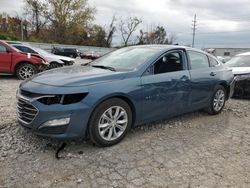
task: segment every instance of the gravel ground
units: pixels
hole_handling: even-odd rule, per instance
[[[0,187],[124,187],[188,187],[246,187],[250,187],[250,101],[244,100],[230,100],[221,114],[216,116],[210,116],[202,112],[192,113],[132,130],[120,144],[109,148],[102,148],[94,147],[90,143],[70,142],[61,153],[62,158],[58,160],[54,157],[58,142],[53,140],[38,137],[19,126],[16,120],[15,109],[15,92],[20,82],[12,77],[0,77]]]

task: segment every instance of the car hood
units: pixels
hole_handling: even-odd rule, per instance
[[[234,75],[245,74],[246,74],[250,73],[250,67],[229,67],[231,68]]]
[[[57,55],[49,54],[47,55],[46,56],[46,57],[56,59],[67,61],[75,61],[75,59],[69,57]]]
[[[45,55],[46,60],[47,59],[49,63],[54,62],[55,62],[59,63],[63,65],[64,63],[64,62],[57,58],[52,57],[48,56],[47,58]]]
[[[122,79],[126,76],[127,72],[114,72],[109,70],[91,67],[92,66],[74,66],[72,67],[67,67],[54,69],[38,74],[31,79],[29,80],[32,82],[40,84],[53,86],[72,87],[76,87],[90,85],[96,84],[104,82],[108,82],[116,80]]]

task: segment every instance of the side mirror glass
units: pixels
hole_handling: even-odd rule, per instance
[[[162,60],[165,64],[167,61],[167,57],[165,55],[162,59]]]

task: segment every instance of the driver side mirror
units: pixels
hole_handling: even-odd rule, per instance
[[[162,62],[166,63],[167,61],[167,57],[165,55],[162,59]]]

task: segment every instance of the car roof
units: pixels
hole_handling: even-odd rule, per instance
[[[176,50],[174,49],[190,50],[195,51],[206,54],[206,55],[214,57],[212,55],[206,52],[199,49],[189,47],[185,46],[173,45],[164,45],[158,44],[154,44],[152,45],[143,45],[129,46],[132,48],[154,48],[159,50],[159,52],[161,51]]]

